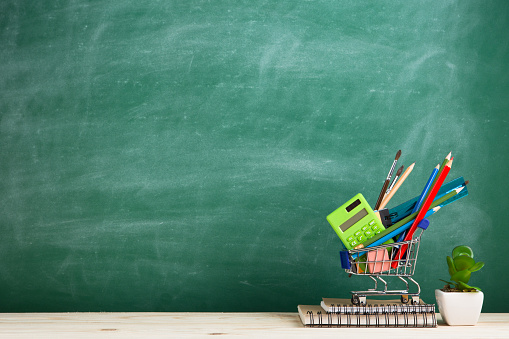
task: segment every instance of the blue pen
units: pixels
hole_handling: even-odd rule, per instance
[[[421,194],[419,198],[416,202],[413,209],[410,214],[417,212],[419,208],[426,196],[432,184],[434,179],[438,172],[440,167],[439,163],[433,170]],[[397,241],[398,242],[402,242],[405,236],[405,231],[403,234],[402,232]]]

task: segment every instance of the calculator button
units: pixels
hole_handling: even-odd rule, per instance
[[[358,245],[358,242],[354,240],[355,241],[351,241],[350,244],[351,247],[356,247],[354,246]]]
[[[357,240],[360,242],[362,242],[366,240],[366,237],[363,235],[361,235],[357,237]]]
[[[347,241],[350,242],[356,239],[355,238],[354,236],[351,236],[347,238]]]
[[[360,231],[358,231],[354,233],[354,236],[357,237],[361,235],[363,233]]]
[[[368,239],[374,236],[374,232],[370,231],[371,230],[366,230],[364,233],[364,234]]]
[[[379,228],[378,224],[373,225],[371,228],[374,232],[375,231],[379,229]]]
[[[372,220],[368,223],[370,226],[376,225],[376,221],[374,219]]]
[[[370,226],[366,225],[362,227],[361,230],[364,231],[368,230],[368,227]]]
[[[381,230],[377,230],[376,229],[375,234],[377,234],[381,233]]]

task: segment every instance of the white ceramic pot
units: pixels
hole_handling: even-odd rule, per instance
[[[481,311],[484,297],[483,292],[479,291],[475,292],[444,292],[439,289],[435,289],[435,295],[439,310],[443,320],[449,325],[475,325],[478,321]]]

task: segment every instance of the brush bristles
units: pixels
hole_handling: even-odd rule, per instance
[[[396,175],[398,178],[401,174],[404,168],[404,166],[401,166],[396,173]]]

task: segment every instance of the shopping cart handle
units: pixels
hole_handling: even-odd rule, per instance
[[[342,250],[344,251],[340,251],[341,265],[342,269],[346,269],[347,270],[351,269],[351,267],[349,259],[349,254],[347,250]]]
[[[418,227],[424,230],[426,230],[428,228],[429,224],[429,220],[425,219],[422,219],[417,226]]]

